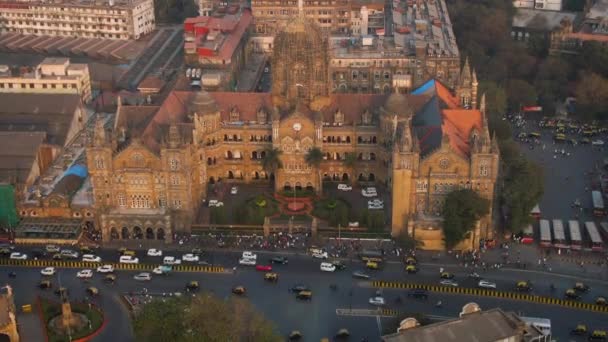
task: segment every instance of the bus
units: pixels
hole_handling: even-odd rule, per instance
[[[574,250],[581,250],[582,248],[582,241],[580,229],[579,222],[575,220],[572,220],[568,221],[570,237],[571,245],[571,249]]]
[[[523,230],[522,235],[520,242],[523,244],[532,244],[534,241],[533,235],[534,233],[532,224],[528,224]]]
[[[545,336],[551,336],[551,320],[546,318],[528,317],[523,317],[522,315],[521,320],[523,321],[528,325],[532,326],[538,329]]]
[[[591,250],[594,251],[603,251],[603,242],[601,237],[594,222],[588,221],[589,222],[585,222],[585,227],[591,241]]]
[[[540,246],[543,247],[551,247],[552,245],[552,241],[550,225],[549,221],[545,219],[541,219],[543,220],[540,220]]]
[[[367,261],[378,262],[382,262],[384,259],[383,254],[381,251],[375,250],[370,250],[364,249],[360,254],[359,252],[359,256],[361,260],[367,262]]]
[[[600,217],[605,215],[604,203],[601,192],[599,191],[592,191],[593,211],[594,216]]]
[[[562,220],[557,219],[553,219],[555,220],[552,220],[553,230],[553,246],[559,248],[566,248],[566,249],[570,248],[566,239],[566,237]]]

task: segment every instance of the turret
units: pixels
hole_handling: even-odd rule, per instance
[[[477,106],[477,100],[478,82],[476,72],[474,69],[472,73],[471,92],[471,108],[476,110]]]

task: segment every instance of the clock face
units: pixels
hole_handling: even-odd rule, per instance
[[[300,131],[302,129],[302,125],[299,123],[294,123],[293,128],[296,131]]]
[[[445,169],[449,167],[449,159],[445,158],[444,158],[439,161],[439,166],[444,169]]]

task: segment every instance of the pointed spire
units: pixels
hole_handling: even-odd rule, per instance
[[[471,72],[468,57],[467,58],[466,56],[465,63],[462,70],[460,79],[461,85],[465,85],[465,82],[470,82],[471,78]],[[467,86],[469,85],[467,84],[466,84]]]
[[[476,73],[475,69],[473,69],[472,74],[472,85],[476,86],[477,84],[478,86],[478,82]]]
[[[479,109],[482,114],[483,119],[486,120],[487,120],[486,115],[486,96],[484,92],[481,97]]]

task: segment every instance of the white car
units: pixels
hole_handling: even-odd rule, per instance
[[[111,265],[105,265],[98,267],[97,270],[98,273],[113,273],[114,271],[114,267]]]
[[[352,186],[345,184],[338,184],[337,189],[343,191],[352,191]]]
[[[58,246],[54,245],[47,245],[45,249],[46,249],[46,252],[51,253],[56,253],[60,252],[60,248]]]
[[[458,287],[458,283],[452,280],[448,279],[445,279],[440,281],[440,284],[446,286]]]
[[[321,259],[328,259],[328,253],[325,251],[313,251],[312,253],[312,257],[314,258]]]
[[[368,201],[368,209],[383,209],[384,207],[384,202],[378,199],[376,199],[374,200]]]
[[[85,269],[78,272],[77,271],[76,277],[79,278],[91,278],[93,275],[93,271],[89,269]]]
[[[361,192],[364,197],[375,197],[377,196],[377,192],[376,192],[375,188],[368,188],[366,189],[362,189]],[[372,189],[374,190],[369,190]]]
[[[53,267],[47,267],[41,270],[41,274],[45,276],[51,276],[55,274],[56,272],[55,268]]]
[[[377,306],[384,306],[385,304],[385,300],[383,297],[379,296],[374,296],[376,297],[371,297],[369,300],[369,304]]]
[[[124,263],[135,264],[139,263],[139,259],[136,257],[135,257],[128,255],[124,255],[119,258],[119,263]]]
[[[150,256],[162,256],[162,251],[157,249],[152,248],[147,251],[147,255]]]
[[[597,146],[602,146],[604,145],[604,141],[602,140],[598,140],[600,139],[592,141],[592,145]]]
[[[230,193],[233,195],[236,195],[238,192],[238,188],[236,186],[232,186],[234,187],[231,187]]]
[[[242,258],[246,259],[250,259],[257,260],[257,254],[253,253],[255,252],[247,251],[243,251],[242,256]]]
[[[209,207],[220,207],[224,205],[224,203],[215,199],[213,199],[208,202]]]
[[[486,280],[480,280],[478,283],[478,287],[482,288],[491,289],[495,289],[497,288],[496,283],[491,282]]]
[[[140,273],[134,276],[134,279],[140,281],[149,281],[151,280],[151,276],[150,273],[149,273],[143,272],[145,273]]]
[[[197,262],[199,261],[199,257],[200,256],[189,253],[184,255],[183,254],[182,259],[183,261],[192,262]]]
[[[97,256],[90,254],[84,254],[82,257],[82,261],[85,262],[94,262],[98,263],[101,262],[101,258],[98,256]]]
[[[66,250],[61,250],[60,254],[64,257],[70,258],[74,259],[79,257],[79,256],[78,252],[72,250],[64,249]]]
[[[168,265],[177,265],[181,264],[181,260],[172,256],[165,256],[163,260],[163,264]]]
[[[335,272],[336,268],[335,264],[324,262],[320,264],[320,270],[326,272]]]
[[[359,222],[357,221],[353,222],[349,222],[348,225],[350,227],[359,227]]]
[[[239,265],[255,266],[256,264],[256,260],[254,259],[244,258],[239,259]]]
[[[18,252],[14,252],[10,254],[10,259],[22,260],[26,260],[28,258],[26,254]]]

